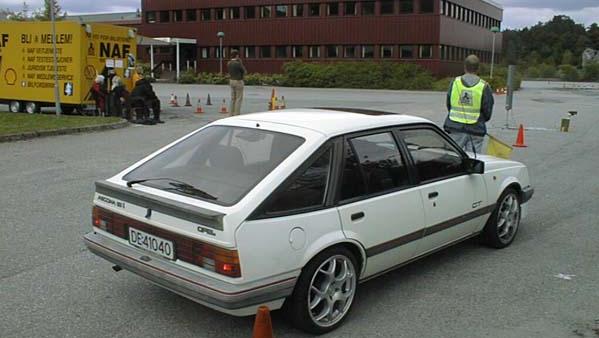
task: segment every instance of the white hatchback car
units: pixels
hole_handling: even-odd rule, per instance
[[[314,334],[331,331],[342,323],[351,308],[359,283],[466,239],[480,235],[488,245],[498,248],[506,247],[513,241],[533,192],[526,167],[522,163],[486,156],[474,159],[457,147],[450,137],[431,122],[417,117],[364,110],[300,109],[238,116],[214,122],[164,147],[108,180],[97,182],[93,211],[93,231],[83,239],[91,251],[113,263],[117,271],[122,267],[174,292],[219,311],[240,316],[254,314],[258,306],[266,305],[275,310],[285,305],[293,324]]]

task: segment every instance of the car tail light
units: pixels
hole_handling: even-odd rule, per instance
[[[238,254],[238,252],[234,250],[228,250],[204,243],[196,242],[193,245],[194,264],[229,277],[241,277],[241,272]]]
[[[108,232],[113,233],[113,213],[98,207],[94,206],[92,210],[92,222],[93,226]]]

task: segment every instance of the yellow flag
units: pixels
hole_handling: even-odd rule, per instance
[[[506,159],[510,159],[513,148],[492,135],[487,135],[489,136],[489,140],[487,148],[487,154],[493,156]]]

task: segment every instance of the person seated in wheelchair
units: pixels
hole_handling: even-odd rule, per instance
[[[148,80],[138,71],[140,78],[135,84],[135,86],[131,93],[130,102],[131,107],[136,116],[136,122],[147,124],[165,123],[160,118],[160,102],[149,80]],[[149,113],[150,109],[154,115],[152,119],[149,118]]]
[[[129,106],[130,102],[129,97],[130,95],[125,86],[122,79],[116,75],[112,80],[112,86],[111,91],[109,97],[109,109],[111,116],[115,116],[124,118],[130,121],[130,108]]]

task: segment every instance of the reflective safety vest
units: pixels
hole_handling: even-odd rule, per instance
[[[451,109],[449,115],[450,120],[458,123],[467,124],[476,124],[479,119],[482,106],[482,99],[484,90],[487,83],[482,79],[473,87],[465,87],[460,76],[454,80],[453,84],[450,103],[451,105]]]

